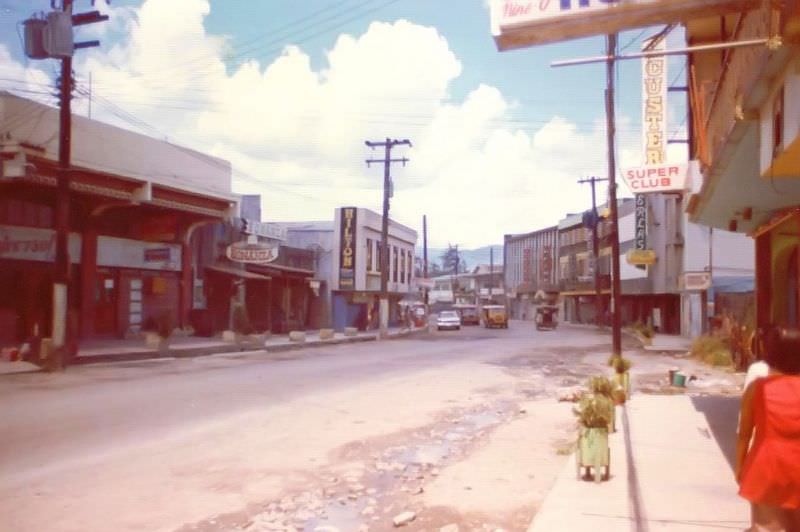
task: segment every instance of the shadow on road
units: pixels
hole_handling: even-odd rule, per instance
[[[727,460],[732,470],[734,469],[738,418],[740,406],[740,399],[736,397],[712,396],[691,397],[696,410],[705,416],[715,439]]]

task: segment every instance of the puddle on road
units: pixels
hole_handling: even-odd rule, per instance
[[[339,530],[340,531],[358,531],[364,524],[360,514],[365,506],[361,504],[357,506],[351,505],[343,505],[337,502],[332,502],[323,508],[321,514],[308,520],[301,529],[304,532],[319,532]]]
[[[270,510],[255,516],[246,524],[234,530],[260,531],[265,530],[295,530],[304,532],[353,531],[392,528],[391,519],[396,514],[419,505],[413,497],[424,492],[424,484],[439,475],[439,469],[457,461],[468,453],[473,444],[489,430],[517,415],[517,405],[511,402],[501,402],[481,410],[461,411],[431,426],[416,431],[407,444],[389,447],[366,455],[369,449],[364,449],[365,472],[354,477],[340,478],[322,473],[324,480],[321,484],[269,504]]]

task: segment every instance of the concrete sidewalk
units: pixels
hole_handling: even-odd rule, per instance
[[[378,339],[378,331],[360,332],[355,336],[347,336],[337,332],[332,339],[321,340],[318,331],[308,331],[304,342],[292,342],[287,335],[275,335],[266,340],[263,346],[258,346],[224,341],[219,338],[179,337],[172,339],[169,348],[165,353],[161,353],[156,349],[147,347],[143,339],[121,340],[113,340],[102,342],[90,342],[81,346],[72,365],[77,365],[197,357],[219,354],[244,352],[253,353],[272,353],[335,345],[374,341]],[[2,362],[0,366],[0,375],[27,372],[43,371],[40,367],[28,362]],[[427,327],[411,329],[393,328],[389,330],[389,340],[427,331]]]
[[[574,456],[569,460],[532,522],[528,532],[576,531],[583,530],[616,532],[661,530],[694,532],[707,531],[742,530],[749,526],[749,504],[738,496],[732,465],[738,397],[707,397],[636,395],[623,407],[618,407],[618,431],[610,436],[611,456],[611,479],[599,484],[577,480]]]
[[[678,335],[656,334],[653,338],[650,344],[644,346],[645,351],[672,353],[685,353],[689,351],[691,347],[691,340],[687,338]]]

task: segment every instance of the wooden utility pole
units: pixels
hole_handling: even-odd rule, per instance
[[[428,254],[427,231],[427,215],[423,215],[423,277],[426,283],[428,282]],[[429,303],[429,289],[426,284],[424,288],[424,303],[427,307]]]
[[[598,233],[599,217],[597,210],[596,197],[596,183],[604,181],[608,181],[608,179],[600,178],[593,176],[587,179],[582,179],[578,181],[579,184],[590,183],[592,195],[592,227],[593,259],[594,262],[593,273],[595,288],[595,301],[596,323],[598,327],[602,326],[603,311],[602,310],[602,288],[600,280],[599,261],[599,237]]]
[[[616,170],[615,113],[614,93],[615,89],[615,58],[617,54],[617,34],[609,34],[607,38],[607,55],[606,70],[607,80],[606,99],[608,158],[609,202],[611,223],[612,265],[612,295],[611,299],[612,311],[612,357],[622,357],[621,326],[621,294],[620,261],[619,224],[617,197]]]
[[[67,324],[70,277],[69,234],[70,200],[71,128],[72,56],[61,57],[61,68],[59,94],[59,144],[58,177],[55,200],[54,213],[56,240],[52,301],[52,327],[51,334],[54,352],[51,363],[56,369],[62,367],[67,357],[65,351],[68,345],[68,328]],[[62,11],[71,15],[73,0],[63,0]]]
[[[386,138],[385,141],[372,142],[364,141],[369,148],[383,147],[385,151],[384,159],[367,159],[368,168],[372,163],[384,163],[384,169],[382,227],[381,242],[381,252],[380,256],[381,264],[380,318],[380,338],[388,338],[389,303],[388,298],[388,277],[390,249],[388,243],[388,236],[390,199],[393,195],[393,188],[390,171],[392,163],[401,162],[404,166],[408,162],[408,158],[391,159],[391,152],[394,147],[401,145],[411,146],[411,142],[407,139],[401,140]]]
[[[494,267],[493,248],[494,247],[490,246],[490,266],[489,289],[489,303],[493,305],[493,298],[494,276]]]

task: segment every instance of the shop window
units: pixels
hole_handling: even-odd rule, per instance
[[[398,250],[396,246],[393,246],[393,255],[392,272],[392,276],[393,282],[398,282]]]
[[[405,284],[406,280],[406,257],[405,252],[401,250],[400,253],[400,282]]]

